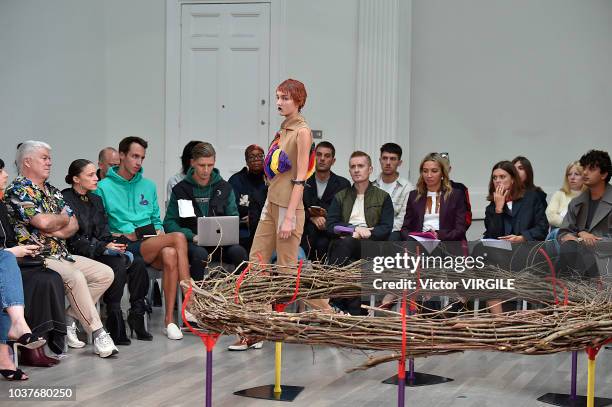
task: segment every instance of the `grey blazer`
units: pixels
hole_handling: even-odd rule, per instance
[[[588,190],[579,195],[569,203],[567,212],[560,227],[559,238],[568,233],[576,234],[582,231],[586,231],[600,237],[612,238],[612,185],[608,184],[594,215],[589,229],[585,228],[590,198],[590,193]]]
[[[560,227],[558,237],[559,241],[567,233],[576,234],[582,231],[586,231],[604,239],[596,245],[595,252],[600,272],[600,275],[607,275],[612,269],[612,185],[608,184],[594,215],[589,229],[585,228],[590,198],[588,189],[575,198],[569,203],[567,212]]]

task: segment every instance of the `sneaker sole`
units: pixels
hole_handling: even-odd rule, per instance
[[[245,345],[235,346],[232,345],[228,346],[228,350],[231,351],[245,351],[249,349],[260,349],[264,346],[262,342],[258,342],[249,346]]]
[[[84,347],[87,345],[84,343],[81,344],[83,345],[78,344],[80,345],[71,344],[67,344],[68,347],[75,349],[79,349]]]
[[[103,353],[96,351],[93,352],[98,355],[102,358],[106,358],[112,355],[113,355],[113,351],[112,351],[109,353]]]

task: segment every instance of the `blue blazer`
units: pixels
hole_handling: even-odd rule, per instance
[[[549,226],[547,218],[545,214],[545,206],[537,192],[533,191],[526,191],[522,198],[514,201],[511,212],[506,204],[501,214],[495,213],[495,202],[490,202],[485,211],[485,229],[484,238],[496,239],[509,234],[520,235],[524,236],[527,241],[542,241],[546,238]]]

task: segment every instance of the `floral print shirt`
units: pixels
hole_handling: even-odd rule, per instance
[[[7,188],[5,194],[5,200],[9,209],[9,213],[16,235],[19,244],[37,244],[43,246],[42,255],[50,256],[65,257],[69,255],[65,241],[59,238],[46,236],[38,229],[30,224],[31,219],[38,214],[60,214],[66,205],[61,191],[46,181],[42,189],[27,178],[19,175]]]

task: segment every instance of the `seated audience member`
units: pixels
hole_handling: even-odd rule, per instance
[[[387,239],[393,227],[393,204],[388,193],[371,184],[369,178],[373,170],[370,157],[365,153],[360,151],[356,151],[350,156],[349,169],[353,185],[337,193],[333,200],[328,212],[327,225],[327,231],[337,237],[331,242],[328,258],[328,264],[344,265],[361,257],[360,245],[361,239],[368,239],[380,241]],[[335,301],[339,306],[352,314],[360,315],[360,297],[346,300]]]
[[[267,187],[265,181],[265,176],[263,167],[264,153],[263,148],[255,144],[251,144],[245,150],[245,155],[246,167],[231,176],[228,181],[233,189],[240,217],[239,238],[240,245],[250,252],[253,239],[267,196]]]
[[[28,255],[39,251],[39,245],[28,245],[18,246],[12,226],[9,221],[8,208],[2,199],[8,176],[4,168],[4,163],[0,158],[0,254],[3,251],[10,252],[17,257],[21,274],[25,307],[24,311],[25,319],[28,325],[34,327],[32,336],[46,338],[47,344],[54,353],[59,354],[63,352],[66,331],[65,316],[64,284],[59,274],[52,270],[46,269],[43,263]],[[51,358],[44,353],[44,348],[38,347],[30,350],[31,347],[20,347],[21,355],[19,359],[21,364],[30,366],[49,367],[59,363],[59,359]],[[6,363],[8,359],[8,346],[0,346],[0,369],[14,369],[12,362]],[[25,258],[25,262],[18,259]]]
[[[534,185],[534,173],[532,165],[530,161],[526,157],[522,156],[516,156],[512,161],[512,163],[515,167],[517,171],[524,188],[527,191],[535,191],[541,200],[544,205],[545,209],[547,205],[546,197],[548,195],[539,187]]]
[[[149,278],[145,263],[140,256],[133,257],[131,253],[126,253],[126,247],[124,243],[114,242],[108,226],[107,218],[101,198],[91,192],[97,188],[97,179],[95,167],[89,160],[79,159],[72,162],[65,178],[66,183],[73,186],[62,191],[64,198],[74,211],[79,224],[79,230],[67,241],[70,252],[93,259],[111,267],[114,273],[114,280],[103,296],[107,311],[106,328],[116,345],[129,345],[132,341],[127,337],[120,303],[127,282],[130,295],[130,301],[131,307],[128,316],[128,322],[132,331],[136,330],[137,338],[141,340],[151,340],[152,336],[147,332],[144,326],[145,312],[147,308],[144,300],[149,288]]]
[[[13,241],[10,248],[8,239],[12,237],[10,233],[11,227],[7,223],[5,204],[0,200],[0,373],[6,380],[13,381],[28,380],[27,376],[21,369],[17,369],[9,355],[9,345],[13,344],[17,347],[22,347],[32,349],[43,347],[46,341],[41,337],[36,337],[32,332],[26,321],[24,313],[24,293],[20,270],[16,258],[28,255],[37,254],[39,247],[35,245],[23,246],[15,246]],[[8,179],[8,175],[4,169],[4,163],[0,158],[0,191],[3,191]]]
[[[402,240],[408,240],[412,232],[428,232],[436,239],[443,241],[466,241],[466,217],[465,194],[458,189],[453,189],[450,183],[446,161],[437,153],[429,153],[422,161],[419,168],[420,175],[416,189],[411,191],[409,195],[401,232]]]
[[[567,212],[570,201],[582,193],[587,188],[584,185],[582,177],[582,168],[579,162],[576,161],[569,164],[566,169],[562,188],[554,193],[545,211],[549,224],[554,228],[558,228],[560,227]]]
[[[12,216],[11,220],[19,244],[40,244],[48,268],[57,272],[62,277],[70,305],[66,311],[67,333],[68,347],[79,348],[86,345],[77,338],[75,320],[79,321],[84,329],[93,336],[94,352],[104,358],[118,352],[110,336],[104,329],[95,304],[113,281],[113,273],[110,267],[85,257],[70,254],[66,242],[78,229],[78,223],[71,208],[66,204],[60,191],[47,182],[51,166],[51,148],[48,144],[38,141],[27,141],[22,144],[17,153],[17,159],[20,175],[8,187],[6,193],[6,202],[10,204]]]
[[[548,222],[545,215],[545,207],[541,196],[534,189],[526,190],[514,165],[508,161],[502,161],[494,164],[490,178],[488,199],[490,203],[485,210],[485,227],[484,238],[505,240],[513,244],[522,243],[528,241],[541,241],[545,239],[548,229]],[[524,267],[527,253],[520,251],[514,252],[522,247],[518,245],[512,247],[513,251],[509,253],[502,249],[486,248],[488,262],[496,264],[507,270]],[[500,313],[502,309],[499,300],[488,300],[488,305],[493,313]]]
[[[173,188],[164,222],[164,229],[169,232],[179,232],[185,235],[188,242],[188,250],[191,267],[191,275],[194,280],[201,280],[204,276],[209,255],[216,247],[202,247],[197,244],[198,240],[197,219],[204,216],[208,217],[219,216],[239,216],[232,186],[221,177],[218,169],[214,168],[216,160],[216,153],[213,146],[209,143],[198,143],[192,150],[191,166],[184,179]],[[221,247],[215,252],[215,257],[231,263],[236,267],[249,258],[246,250],[238,244]],[[190,213],[183,213],[188,205]]]
[[[345,178],[337,175],[330,170],[335,162],[335,148],[330,142],[322,141],[315,148],[316,161],[315,172],[307,181],[304,189],[303,200],[305,211],[305,222],[301,245],[311,260],[321,260],[326,256],[331,237],[326,228],[327,211],[336,193],[350,186],[349,181]]]
[[[521,243],[527,241],[539,241],[544,240],[548,227],[548,222],[545,215],[545,210],[539,191],[525,189],[514,166],[509,161],[501,161],[493,166],[489,186],[489,194],[487,198],[490,202],[485,211],[485,229],[484,238],[508,240],[512,243]]]
[[[178,173],[174,175],[168,180],[166,188],[166,208],[169,201],[174,186],[184,179],[190,167],[191,160],[192,156],[192,150],[194,146],[202,142],[202,141],[193,140],[185,145],[181,157],[181,169]]]
[[[126,250],[137,256],[142,257],[145,263],[163,271],[163,289],[165,300],[165,318],[163,332],[169,339],[182,339],[183,335],[180,329],[174,322],[174,309],[177,292],[177,283],[182,280],[189,279],[189,263],[187,253],[187,241],[182,233],[164,233],[162,228],[155,184],[144,177],[142,167],[148,143],[140,137],[126,137],[119,144],[120,165],[110,169],[106,178],[99,182],[95,193],[101,197],[108,217],[108,222],[111,233],[117,237],[117,242],[126,244]],[[151,237],[145,236],[152,233],[157,234]]]
[[[462,183],[456,182],[451,179],[450,184],[453,189],[459,189],[464,195],[464,199],[466,210],[466,231],[471,226],[472,220],[471,204],[470,199],[468,188]],[[440,157],[447,163],[449,177],[452,170],[449,153],[443,152],[439,153]]]
[[[612,176],[612,164],[608,152],[597,150],[591,150],[581,157],[579,162],[583,169],[582,178],[587,189],[569,203],[567,213],[560,227],[558,238],[561,243],[560,264],[560,271],[568,273],[575,271],[581,276],[594,277],[600,275],[599,270],[609,268],[608,264],[612,255],[610,248],[610,242],[612,242],[612,187],[609,183]],[[606,241],[606,245],[600,244]],[[609,269],[606,274],[609,275]]]
[[[99,168],[96,173],[99,181],[105,178],[108,171],[111,167],[119,165],[119,155],[116,149],[112,147],[106,147],[99,152],[98,159],[98,166]]]
[[[409,192],[415,187],[409,181],[401,177],[397,169],[402,165],[402,149],[397,143],[386,143],[380,147],[380,156],[379,160],[382,170],[380,175],[372,184],[383,190],[389,194],[392,200],[394,209],[394,219],[392,232],[388,240],[395,241],[401,240],[400,233],[404,219]]]

